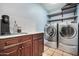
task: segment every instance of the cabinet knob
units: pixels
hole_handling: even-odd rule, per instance
[[[22,50],[24,48],[22,45]]]

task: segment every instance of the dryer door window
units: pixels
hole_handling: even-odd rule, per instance
[[[55,34],[55,28],[50,26],[47,28],[47,34],[50,36],[54,36]]]
[[[75,29],[69,25],[67,26],[65,26],[61,28],[60,35],[63,37],[67,37],[68,38],[73,37],[73,36],[75,33]]]

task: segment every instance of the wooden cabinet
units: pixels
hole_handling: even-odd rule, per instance
[[[17,54],[18,46],[14,46],[10,48],[7,48],[11,46],[14,44],[18,43],[18,39],[17,41],[16,38],[7,38],[9,39],[4,39],[0,40],[2,46],[0,46],[0,55],[2,55],[6,56],[4,55],[9,56],[17,56]],[[9,46],[9,45],[10,45],[10,46]]]
[[[44,48],[44,43],[43,39],[44,41],[43,37],[43,33],[37,33],[39,34],[26,35],[13,38],[1,39],[0,42],[0,55],[3,56],[41,56],[43,52]]]
[[[18,38],[10,38],[5,40],[4,39],[5,45],[6,46],[18,43]]]
[[[25,44],[23,44],[25,46],[23,47],[23,56],[32,56],[32,44],[28,44],[26,45],[26,43]],[[26,45],[26,46],[25,45]]]
[[[43,38],[43,34],[36,34],[34,35],[33,36],[33,55],[36,56],[41,56],[44,51],[44,43]]]
[[[22,55],[22,44],[21,44],[19,45],[18,46],[18,53],[17,51],[19,57],[20,56]]]
[[[0,40],[0,48],[4,47],[5,45],[5,44],[4,40]]]
[[[39,48],[38,44],[39,46],[39,41],[38,40],[34,40],[33,43],[33,56],[39,56],[38,52],[39,54]]]
[[[44,44],[42,39],[39,39],[39,56],[41,56],[44,51]]]
[[[18,54],[21,56],[32,56],[32,42],[33,41],[29,40],[27,41],[26,41],[20,45],[19,44]]]
[[[20,45],[19,46],[19,54],[22,56],[32,56],[32,35],[26,35],[28,36],[24,36],[20,37],[20,41],[18,42],[24,42]]]
[[[18,46],[17,46],[10,48],[0,51],[0,55],[7,56],[17,56],[18,54],[17,55],[18,50]]]

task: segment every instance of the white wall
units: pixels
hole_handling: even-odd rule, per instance
[[[10,4],[5,3],[7,4],[3,3],[5,4],[0,4],[1,9],[0,10],[1,11],[0,16],[4,14],[6,14],[10,16],[10,23],[11,33],[13,31],[12,28],[13,30],[14,20],[16,20],[17,24],[22,27],[22,31],[25,32],[43,32],[44,30],[44,26],[46,23],[47,19],[48,19],[46,15],[47,15],[46,11],[38,4],[26,3],[27,4],[21,3],[17,4],[19,3],[15,4],[8,3]]]
[[[45,9],[46,10],[48,10],[46,11],[50,13],[62,8],[65,4],[66,6],[66,3],[42,3],[44,4],[40,3]]]

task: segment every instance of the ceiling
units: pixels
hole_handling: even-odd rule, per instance
[[[41,6],[48,12],[52,12],[60,9],[65,5],[67,4],[65,3],[40,3]]]

